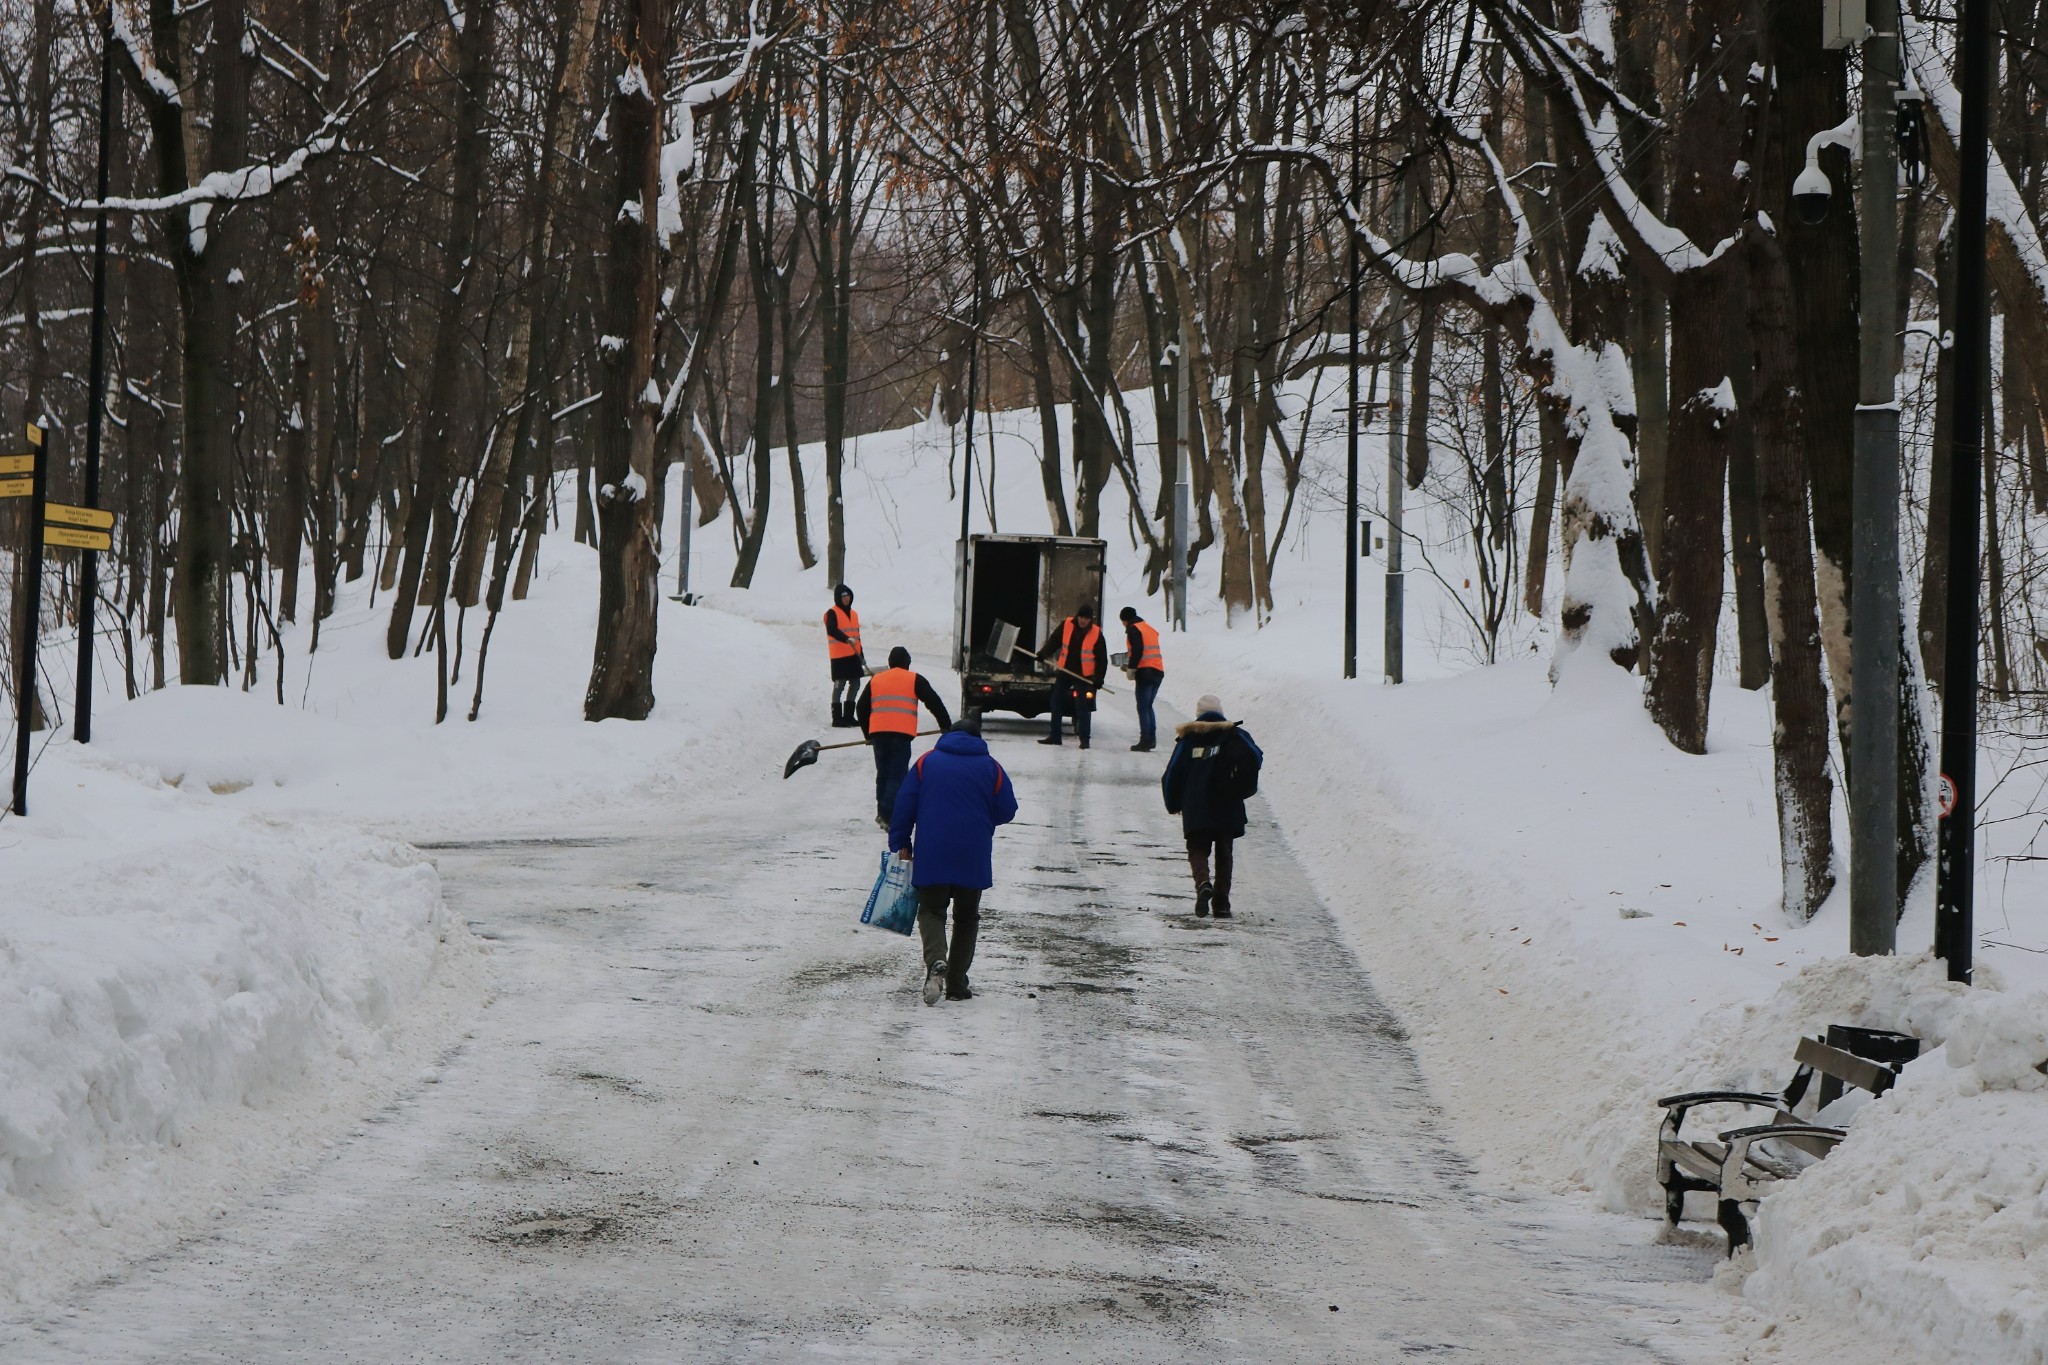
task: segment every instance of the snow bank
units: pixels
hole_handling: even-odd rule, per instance
[[[1827,1160],[1763,1202],[1758,1228],[1757,1273],[1748,1278],[1747,1294],[1767,1306],[1795,1302],[1850,1316],[1937,1359],[1991,1365],[2040,1365],[2048,1360],[2048,1077],[2048,994],[2000,992],[1994,978],[1968,990],[1946,983],[1939,963],[1925,958],[1844,965],[1831,982],[1864,986],[1863,1018],[1877,1026],[1903,1028],[1929,1040],[1936,1050],[1907,1068],[1898,1086],[1857,1113],[1847,1138]]]
[[[474,1003],[479,975],[474,941],[446,915],[436,873],[413,850],[380,837],[260,820],[96,762],[68,746],[49,751],[32,784],[32,819],[0,825],[0,1040],[0,1300],[31,1301],[201,1226],[208,1209],[248,1194],[308,1154],[306,1146],[402,1089]]]
[[[102,693],[90,748],[59,737],[43,749],[31,785],[31,820],[0,822],[0,1248],[0,1302],[34,1303],[123,1261],[160,1250],[308,1160],[411,1087],[458,1036],[489,986],[482,946],[445,910],[433,865],[403,842],[536,827],[621,806],[676,805],[679,818],[736,763],[777,768],[795,740],[822,728],[825,668],[819,665],[816,714],[796,709],[803,671],[779,630],[726,614],[664,602],[655,716],[645,723],[582,721],[597,577],[593,551],[551,536],[530,596],[498,620],[478,722],[467,722],[475,665],[452,688],[450,721],[434,725],[434,657],[386,659],[383,610],[365,580],[347,589],[313,656],[304,655],[302,628],[287,628],[283,706],[268,657],[254,689],[173,687],[131,702]]]

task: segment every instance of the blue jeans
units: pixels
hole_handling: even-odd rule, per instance
[[[1146,668],[1138,670],[1136,684],[1136,705],[1141,742],[1156,743],[1156,722],[1154,703],[1163,681],[1163,671]]]
[[[1085,690],[1082,685],[1071,680],[1062,679],[1052,688],[1049,736],[1056,741],[1062,738],[1062,717],[1071,713],[1075,732],[1084,745],[1091,741],[1092,705],[1077,705],[1075,692]]]
[[[884,820],[891,820],[897,797],[909,767],[912,745],[912,737],[898,734],[876,734],[869,739],[875,758],[877,814]]]

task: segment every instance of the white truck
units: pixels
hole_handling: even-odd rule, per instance
[[[961,724],[975,730],[984,712],[1004,711],[1035,718],[1049,709],[1055,674],[1032,659],[1061,622],[1084,601],[1093,607],[1100,622],[1106,558],[1106,540],[1040,535],[975,534],[959,547],[956,577],[954,665],[962,681]],[[1012,635],[1005,627],[1014,628],[1014,648],[996,657]]]

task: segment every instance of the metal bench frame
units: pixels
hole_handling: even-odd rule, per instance
[[[1823,1158],[1846,1136],[1846,1129],[1809,1122],[1795,1111],[1818,1074],[1822,1078],[1815,1106],[1825,1107],[1849,1085],[1878,1096],[1896,1081],[1897,1070],[1812,1038],[1802,1037],[1795,1051],[1796,1071],[1784,1090],[1776,1094],[1731,1090],[1708,1090],[1669,1096],[1657,1101],[1664,1111],[1658,1138],[1658,1180],[1664,1191],[1666,1224],[1674,1229],[1682,1219],[1685,1194],[1692,1192],[1712,1193],[1717,1200],[1717,1221],[1728,1235],[1730,1257],[1749,1243],[1757,1202],[1776,1182],[1795,1178],[1804,1166],[1764,1142]],[[1769,1112],[1769,1120],[1718,1132],[1716,1139],[1689,1137],[1682,1132],[1687,1115],[1695,1108],[1715,1104],[1740,1105]]]

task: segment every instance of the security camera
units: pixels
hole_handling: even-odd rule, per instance
[[[1832,188],[1829,178],[1815,163],[1809,162],[1792,184],[1792,204],[1800,221],[1808,225],[1816,225],[1822,222],[1827,214]]]

